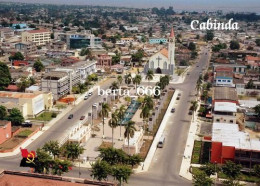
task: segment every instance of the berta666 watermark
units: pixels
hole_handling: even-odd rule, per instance
[[[158,86],[153,86],[155,87],[149,86],[139,86],[134,93],[138,96],[146,96],[144,95],[153,96],[160,96],[161,92],[160,87]],[[100,88],[100,86],[98,86],[98,95],[101,96],[106,96],[110,95],[119,96],[131,96],[131,93],[129,89],[127,89],[119,87],[119,89],[107,89],[105,90]]]

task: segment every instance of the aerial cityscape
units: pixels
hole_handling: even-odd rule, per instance
[[[65,186],[92,185],[113,186],[120,185],[143,186],[166,186],[193,185],[198,186],[221,185],[231,186],[260,184],[260,8],[256,0],[235,0],[221,1],[191,0],[185,1],[175,0],[106,1],[102,0],[90,1],[43,0],[42,2],[31,0],[0,0],[0,186]]]

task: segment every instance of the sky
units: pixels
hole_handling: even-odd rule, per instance
[[[209,10],[207,11],[216,10],[230,11],[243,12],[256,12],[260,13],[260,0],[0,0],[0,2],[18,2],[37,3],[60,4],[88,5],[119,6],[131,7],[136,8],[143,8],[160,7],[165,6],[163,7],[173,6],[175,10],[179,11],[184,10],[193,10],[198,11]]]

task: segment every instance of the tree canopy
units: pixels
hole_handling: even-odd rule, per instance
[[[7,65],[4,63],[0,62],[0,90],[4,90],[6,86],[7,87],[10,84],[11,80],[11,75]]]

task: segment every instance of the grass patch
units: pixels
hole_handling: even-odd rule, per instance
[[[201,150],[202,142],[200,141],[194,141],[194,146],[192,155],[191,162],[193,164],[199,164],[200,162],[200,158]]]
[[[112,147],[112,143],[110,142],[105,142],[103,141],[101,145],[100,144],[99,149],[102,148],[107,148]]]
[[[56,117],[58,115],[54,112],[43,112],[43,113],[36,117],[34,119],[42,121],[49,121]]]
[[[25,130],[24,130],[18,133],[16,136],[19,137],[25,138],[29,136],[33,131],[28,129],[27,129]]]

